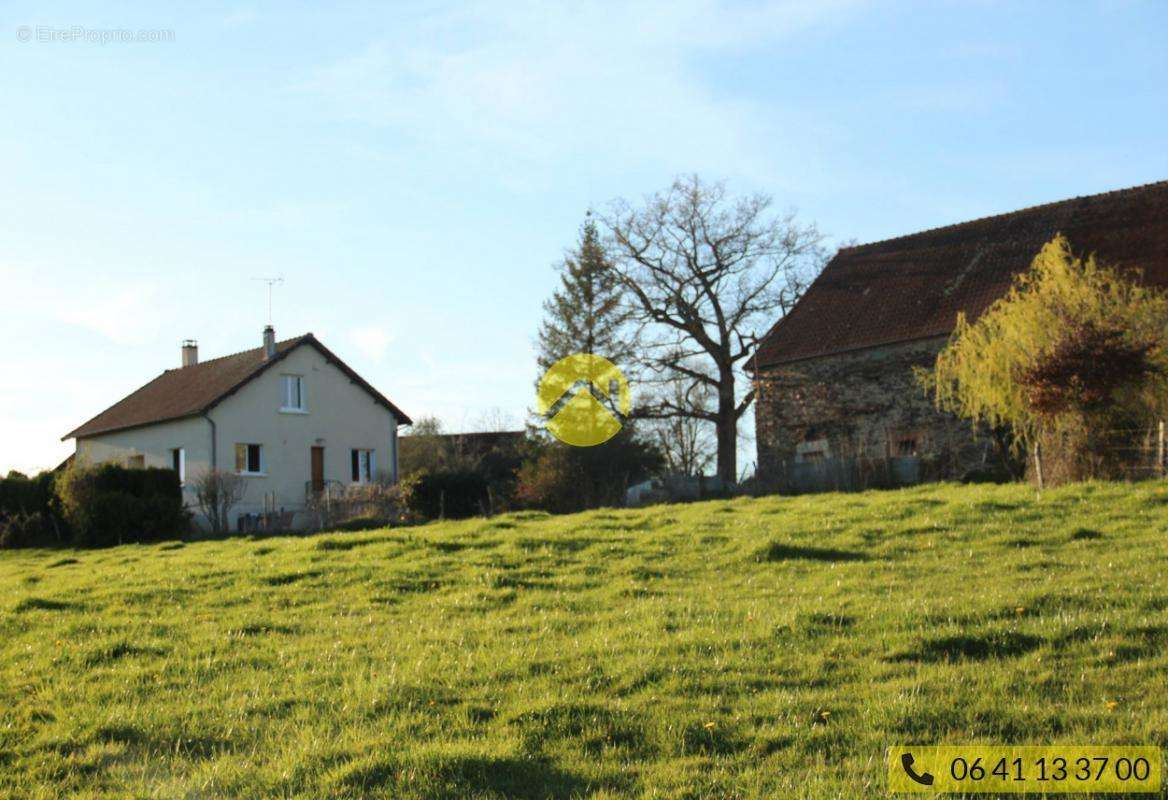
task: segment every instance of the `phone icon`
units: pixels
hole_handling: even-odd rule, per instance
[[[934,782],[934,776],[927,772],[919,775],[913,768],[914,758],[911,753],[903,753],[901,756],[902,767],[910,779],[919,784],[927,786],[931,786]]]

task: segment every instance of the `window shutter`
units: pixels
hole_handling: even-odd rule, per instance
[[[246,444],[235,444],[235,468],[237,472],[246,472],[247,464],[248,449]]]
[[[360,454],[358,450],[351,450],[351,473],[353,482],[359,482],[360,478]]]
[[[369,468],[369,481],[372,482],[376,475],[376,450],[370,450],[368,458]]]

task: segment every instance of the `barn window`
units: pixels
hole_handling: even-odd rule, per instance
[[[830,452],[827,438],[820,438],[812,440],[806,440],[796,445],[795,463],[822,461],[830,456]]]
[[[892,436],[892,443],[891,450],[893,455],[897,457],[910,457],[919,455],[920,447],[920,436],[915,433],[905,433],[901,432]]]

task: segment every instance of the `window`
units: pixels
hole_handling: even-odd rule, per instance
[[[376,454],[374,450],[368,449],[352,449],[351,454],[351,473],[352,481],[356,483],[371,483],[376,473]]]
[[[237,444],[235,446],[235,470],[241,474],[263,474],[262,444]]]
[[[922,441],[923,437],[918,431],[893,431],[889,433],[890,443],[889,451],[893,457],[910,457],[919,455],[922,448]]]
[[[306,411],[306,406],[304,388],[304,380],[302,376],[294,375],[282,375],[282,402],[281,411],[287,411],[302,412]]]
[[[127,468],[132,469],[141,469],[145,468],[145,459],[144,455],[132,455],[127,457],[126,464]]]
[[[806,440],[796,445],[795,462],[798,463],[822,461],[831,456],[827,438],[819,438],[812,440]]]
[[[180,484],[185,484],[185,449],[180,447],[171,450],[172,462],[172,468],[178,475]]]

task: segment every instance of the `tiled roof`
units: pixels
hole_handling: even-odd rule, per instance
[[[391,411],[402,424],[409,424],[411,419],[318,341],[312,333],[276,343],[276,356],[271,359],[264,359],[262,347],[202,362],[196,365],[168,370],[66,435],[62,439],[79,438],[203,414],[302,345],[313,346],[330,362],[371,395],[376,402]]]
[[[1121,267],[1142,269],[1147,283],[1168,288],[1168,180],[1137,187],[1057,202],[841,250],[793,309],[768,332],[755,355],[759,368],[879,345],[945,335],[952,331],[960,310],[973,319],[1007,291],[1015,275],[1026,269],[1043,245],[1059,233],[1066,235],[1076,253],[1096,253],[1101,260]]]

